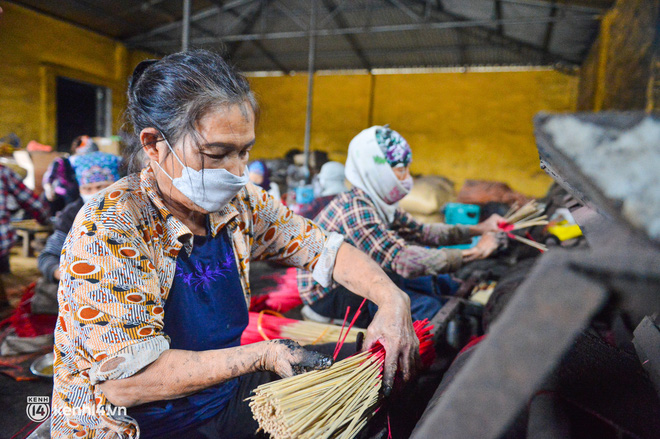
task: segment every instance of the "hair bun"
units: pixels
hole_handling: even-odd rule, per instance
[[[129,81],[129,90],[132,91],[135,85],[146,69],[160,60],[155,59],[149,59],[140,62],[135,68]]]

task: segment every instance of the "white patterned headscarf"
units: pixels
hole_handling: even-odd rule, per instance
[[[398,207],[398,201],[408,194],[412,187],[412,177],[400,182],[392,168],[408,166],[412,160],[411,148],[401,135],[387,126],[374,126],[364,130],[352,139],[349,145],[348,156],[346,163],[346,178],[350,183],[366,192],[375,204],[380,217],[389,225],[393,222],[395,213]]]
[[[322,166],[318,175],[318,179],[321,190],[320,196],[326,196],[335,195],[346,191],[347,189],[344,183],[345,177],[345,168],[343,164],[331,161],[326,163]]]

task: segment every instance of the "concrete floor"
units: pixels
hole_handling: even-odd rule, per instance
[[[52,392],[52,380],[40,379],[33,381],[16,381],[12,378],[3,374],[0,374],[0,415],[0,439],[11,438],[21,429],[31,423],[26,413],[27,396],[50,396]],[[1,275],[4,283],[8,299],[12,307],[16,307],[22,295],[24,287],[37,279],[39,275],[36,257],[25,257],[21,255],[20,247],[14,247],[11,252],[10,261],[12,273]],[[26,432],[37,426],[34,424],[24,430]]]

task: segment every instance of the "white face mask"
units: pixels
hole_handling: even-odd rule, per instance
[[[163,138],[171,152],[182,166],[182,173],[181,177],[173,178],[156,162],[159,168],[171,179],[174,186],[176,188],[196,205],[209,212],[217,212],[226,206],[249,181],[249,176],[246,165],[243,175],[239,177],[224,169],[205,169],[198,171],[184,165],[172,148],[167,140],[163,135]]]
[[[412,190],[413,186],[413,180],[412,176],[408,176],[407,178],[402,181],[400,181],[401,185],[406,189],[408,193]]]
[[[84,203],[88,203],[96,194],[80,194],[80,196],[82,199]]]

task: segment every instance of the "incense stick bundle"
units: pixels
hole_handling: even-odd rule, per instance
[[[379,407],[385,351],[382,345],[378,344],[371,349],[338,362],[326,370],[310,372],[259,386],[248,400],[254,417],[259,423],[260,427],[276,439],[310,438],[351,439],[363,428]],[[428,320],[415,322],[414,327],[420,342],[420,355],[423,361],[430,358],[429,350],[433,351]]]
[[[513,208],[505,215],[504,220],[509,224],[514,224],[512,225],[521,224],[527,222],[543,222],[543,224],[533,224],[536,225],[543,225],[547,224],[547,216],[543,216],[543,211],[539,206],[537,200],[532,200],[519,208]]]
[[[341,331],[341,326],[306,321],[302,321],[286,318],[276,313],[263,311],[259,313],[250,312],[248,325],[241,338],[241,345],[254,343],[272,339],[282,339],[287,338],[292,339],[302,345],[329,343],[334,343],[338,342]],[[356,341],[358,333],[365,330],[358,328],[350,328],[347,333],[345,342],[352,343]]]
[[[500,229],[506,232],[510,238],[543,251],[547,250],[546,246],[529,239],[521,237],[510,232],[536,226],[548,225],[547,215],[543,215],[543,211],[539,206],[537,200],[532,200],[518,208],[514,205],[504,217],[504,222],[499,224]]]

